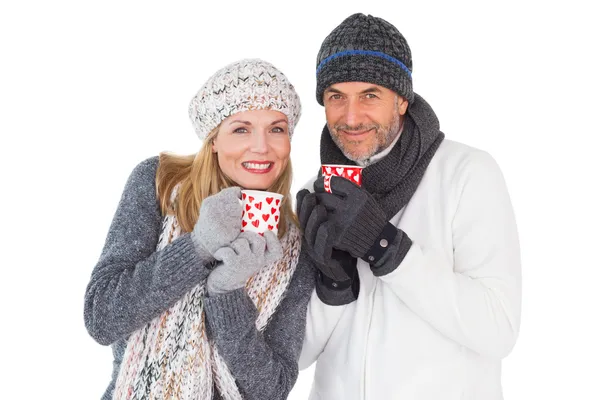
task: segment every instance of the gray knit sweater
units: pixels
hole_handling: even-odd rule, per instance
[[[112,379],[102,399],[111,399],[129,334],[144,326],[167,309],[208,276],[213,258],[208,254],[200,254],[191,241],[190,234],[184,234],[160,251],[155,251],[162,228],[162,217],[156,196],[155,178],[158,165],[158,156],[141,162],[130,175],[110,228],[101,256],[93,271],[85,295],[84,318],[89,334],[100,344],[111,345],[114,357]],[[314,270],[302,255],[285,296],[262,333],[255,328],[257,310],[243,289],[205,298],[205,312],[209,337],[215,341],[219,351],[229,368],[244,399],[286,399],[298,376],[298,360],[304,335],[307,304],[314,287]]]

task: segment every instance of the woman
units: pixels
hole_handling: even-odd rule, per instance
[[[220,70],[208,80],[192,100],[189,110],[196,132],[205,143],[196,155],[185,157],[163,154],[143,162],[134,169],[126,185],[99,261],[94,269],[86,293],[84,317],[89,334],[102,345],[112,344],[115,359],[113,377],[103,399],[285,399],[298,376],[297,363],[304,333],[306,308],[314,283],[313,271],[299,261],[300,237],[290,202],[291,170],[290,159],[290,139],[301,112],[298,95],[285,76],[269,63],[254,59],[236,62]],[[240,188],[271,191],[283,194],[278,236],[269,231],[262,236],[253,232],[241,232]]]

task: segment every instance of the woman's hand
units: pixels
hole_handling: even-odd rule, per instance
[[[221,262],[209,275],[207,281],[207,288],[209,295],[217,294],[235,290],[244,287],[249,278],[264,266],[279,260],[283,254],[283,249],[276,235],[270,231],[265,231],[264,237],[254,232],[241,232],[237,239],[232,242],[230,246],[218,249],[215,254],[215,258]]]
[[[191,237],[196,247],[209,253],[213,256],[218,249],[229,245],[240,235],[242,218],[241,191],[240,187],[232,187],[221,190],[219,193],[208,197],[202,202],[199,217],[191,234]]]

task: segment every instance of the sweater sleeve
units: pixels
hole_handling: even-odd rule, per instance
[[[448,338],[482,355],[500,359],[509,354],[516,341],[520,325],[521,279],[520,251],[514,214],[505,183],[498,165],[487,153],[477,152],[455,177],[456,186],[462,189],[459,202],[451,225],[454,250],[454,269],[440,268],[445,263],[443,255],[434,249],[424,248],[417,243],[408,241],[410,247],[397,268],[383,265],[378,267],[387,273],[379,276],[410,309]]]
[[[284,298],[272,316],[263,333],[256,329],[255,323],[258,313],[254,304],[242,288],[234,291],[205,298],[205,311],[209,334],[214,340],[221,356],[225,361],[236,380],[237,385],[243,398],[249,400],[268,399],[273,400],[286,399],[296,381],[298,374],[298,361],[305,330],[307,304],[314,287],[314,272],[311,265],[304,262],[300,259]]]
[[[84,302],[84,321],[89,334],[100,344],[107,345],[127,336],[143,326],[171,306],[194,286],[207,277],[209,271],[206,267],[212,260],[209,254],[200,254],[193,244],[189,234],[182,235],[160,251],[156,251],[163,221],[156,195],[155,177],[158,165],[158,156],[139,163],[130,175],[110,227],[100,259],[93,270],[86,290]]]

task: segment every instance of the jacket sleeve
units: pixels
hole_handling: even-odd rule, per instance
[[[253,400],[263,399],[280,400],[286,399],[296,381],[298,374],[298,361],[305,329],[307,304],[314,287],[314,272],[311,265],[299,261],[284,298],[272,316],[263,332],[258,331],[255,324],[258,313],[256,307],[243,288],[233,291],[205,298],[205,313],[209,335],[215,342],[220,355],[228,366],[244,399]]]
[[[409,308],[445,336],[482,355],[495,358],[502,358],[509,354],[515,344],[520,324],[521,292],[521,272],[519,243],[514,214],[503,176],[496,162],[486,152],[478,152],[473,155],[455,177],[455,185],[461,190],[457,208],[451,224],[453,247],[453,269],[441,267],[448,264],[447,256],[436,249],[424,248],[413,241],[402,260],[395,260],[393,268],[388,265],[379,265],[386,273],[379,276]],[[396,237],[410,241],[404,234]],[[378,275],[376,266],[373,272]]]
[[[139,164],[130,175],[115,214],[100,258],[92,272],[90,281],[86,290],[84,302],[84,318],[86,327],[90,335],[100,344],[107,345],[127,336],[143,326],[171,306],[188,291],[208,275],[209,271],[205,266],[211,261],[209,254],[200,254],[194,246],[189,234],[184,234],[160,251],[156,251],[163,220],[156,196],[155,180],[159,157],[154,157]]]

